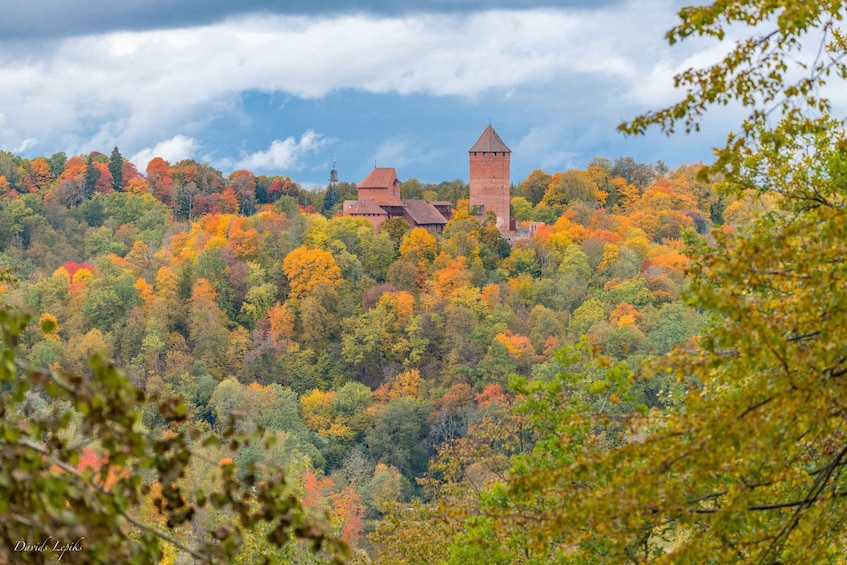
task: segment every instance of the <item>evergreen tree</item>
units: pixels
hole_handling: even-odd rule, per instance
[[[95,186],[101,174],[92,158],[88,158],[86,165],[86,171],[85,173],[83,199],[89,198],[93,194]]]
[[[337,188],[333,182],[328,186],[323,202],[323,211],[331,210],[339,201],[339,196]]]
[[[123,169],[124,159],[117,146],[115,146],[110,157],[108,167],[113,179],[113,188],[117,191],[121,191],[123,188]]]

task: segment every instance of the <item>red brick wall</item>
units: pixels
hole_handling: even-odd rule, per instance
[[[372,223],[374,227],[375,233],[378,233],[380,225],[386,220],[388,219],[388,216],[367,216],[367,219]]]
[[[392,194],[392,188],[357,188],[358,200],[372,200],[378,204],[399,203],[401,202],[400,189],[398,184],[394,189],[396,193]]]
[[[508,231],[510,223],[510,153],[470,152],[470,207],[481,206],[483,215],[489,211],[494,211],[498,219],[498,226],[501,231]]]

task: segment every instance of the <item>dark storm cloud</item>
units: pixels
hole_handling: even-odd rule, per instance
[[[312,0],[292,2],[267,0],[123,0],[105,2],[101,0],[33,0],[15,2],[11,7],[7,6],[0,21],[0,40],[19,40],[52,38],[126,30],[140,30],[182,27],[205,24],[241,14],[261,12],[290,15],[317,15],[326,16],[350,13],[371,13],[377,15],[391,15],[426,12],[466,12],[487,9],[523,9],[549,7],[591,9],[618,4],[619,0],[496,0],[372,0],[358,2],[343,0]]]

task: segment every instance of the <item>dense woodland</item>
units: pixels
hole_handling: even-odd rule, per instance
[[[673,344],[697,333],[705,317],[679,300],[686,283],[682,234],[703,237],[711,227],[742,221],[747,208],[741,201],[727,205],[708,183],[697,180],[698,165],[670,171],[628,159],[594,159],[586,169],[550,174],[537,170],[514,188],[513,209],[518,219],[543,221],[532,238],[509,247],[491,221],[482,225],[467,213],[467,186],[458,181],[426,186],[412,178],[401,186],[404,198],[434,194],[454,201],[457,212],[440,237],[408,226],[402,218],[387,222],[377,234],[366,220],[339,216],[336,193],[304,191],[288,179],[263,177],[241,170],[224,177],[209,166],[187,160],[173,165],[153,158],[143,175],[115,149],[110,159],[103,155],[25,159],[3,153],[0,182],[5,186],[0,214],[0,265],[12,268],[19,282],[3,287],[2,300],[54,325],[49,333],[30,328],[21,339],[20,354],[37,363],[84,374],[89,356],[100,351],[125,369],[134,384],[150,394],[179,396],[188,402],[191,420],[216,430],[238,412],[241,426],[260,426],[280,440],[273,454],[245,448],[227,454],[241,470],[249,460],[272,456],[287,467],[309,509],[329,512],[333,529],[348,543],[375,556],[380,548],[367,538],[396,502],[429,501],[433,485],[456,478],[442,467],[451,449],[482,440],[489,425],[504,426],[516,396],[508,383],[515,376],[546,383],[563,369],[560,352],[569,347],[619,363],[622,371],[636,370],[644,357],[665,354]],[[634,383],[624,394],[600,375],[588,385],[599,413],[643,410],[672,403],[676,384],[662,379]],[[491,452],[503,472],[510,456],[531,449],[537,435],[528,429],[522,435],[520,449],[508,442]],[[144,426],[153,434],[165,433],[169,426],[151,406],[144,408]],[[36,412],[51,409],[43,396],[31,391],[27,400]],[[79,466],[97,465],[97,442],[88,446]],[[486,484],[499,474],[479,468],[473,480]],[[189,480],[203,482],[210,471],[199,466]]]
[[[226,177],[206,164],[153,159],[141,173],[118,152],[28,159],[0,152],[0,458],[0,538],[8,544],[32,531],[90,539],[84,558],[92,562],[379,563],[844,563],[847,558],[847,403],[847,260],[847,130],[819,89],[832,76],[847,77],[841,4],[754,0],[685,8],[667,38],[673,43],[695,35],[723,39],[729,27],[752,26],[718,63],[677,75],[682,101],[620,125],[625,133],[695,131],[710,106],[736,104],[750,113],[710,165],[686,165],[673,170],[628,159],[593,159],[583,170],[535,171],[513,187],[512,214],[533,231],[510,246],[489,219],[481,223],[468,213],[468,187],[460,180],[428,186],[413,179],[402,184],[403,196],[453,201],[454,217],[438,237],[392,218],[376,233],[367,221],[338,215],[339,202],[356,194],[350,183],[308,192],[288,179],[236,171]],[[39,553],[3,554],[0,558],[42,562]],[[796,54],[814,44],[810,59]]]

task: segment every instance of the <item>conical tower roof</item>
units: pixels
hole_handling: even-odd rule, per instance
[[[469,152],[498,152],[511,153],[510,149],[505,144],[490,124],[489,124],[477,141],[469,150]]]

